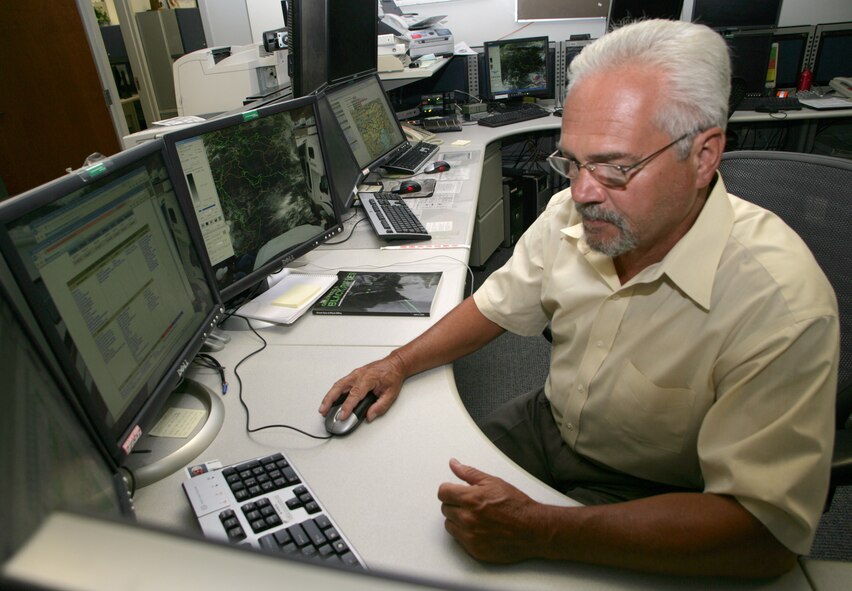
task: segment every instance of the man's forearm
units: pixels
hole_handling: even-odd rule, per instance
[[[435,367],[446,364],[477,350],[504,332],[502,328],[484,316],[479,310],[472,297],[468,297],[434,325],[414,340],[394,351],[390,356],[398,360],[403,365],[405,376],[410,376]]]
[[[674,493],[618,504],[569,508],[539,506],[536,528],[539,532],[540,555],[547,558],[569,560],[679,575],[701,575],[747,577],[773,577],[788,571],[795,563],[796,555],[782,545],[763,525],[733,498],[713,494],[691,493]]]

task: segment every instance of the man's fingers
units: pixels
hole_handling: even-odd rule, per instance
[[[456,476],[471,485],[478,484],[491,477],[490,475],[475,468],[463,464],[453,457],[449,464],[452,471]]]

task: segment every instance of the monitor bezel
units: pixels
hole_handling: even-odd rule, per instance
[[[105,403],[86,386],[86,378],[80,374],[68,349],[61,341],[52,320],[40,304],[36,288],[31,280],[26,266],[9,235],[8,225],[37,209],[121,171],[131,169],[155,153],[160,153],[168,172],[167,158],[162,140],[154,139],[126,150],[88,167],[82,168],[0,203],[0,249],[19,291],[24,298],[83,411],[111,456],[119,465],[123,465],[136,443],[151,427],[174,389],[183,380],[185,371],[202,347],[210,331],[224,318],[224,310],[212,275],[206,266],[200,265],[213,303],[204,318],[167,365],[163,374],[148,396],[143,398],[138,394],[110,427],[101,416]],[[185,210],[176,192],[176,199],[191,235],[192,222],[186,216]],[[191,244],[200,260],[203,253],[193,236]]]
[[[824,47],[823,39],[826,37],[832,37],[845,35],[852,36],[852,21],[843,21],[845,22],[821,23],[816,25],[814,30],[811,55],[809,66],[813,73],[813,84],[816,86],[827,86],[830,80],[824,80],[818,77],[817,66]]]
[[[489,102],[511,101],[528,97],[546,99],[555,98],[555,72],[551,50],[549,36],[533,36],[535,37],[511,38],[484,42],[482,55],[484,70],[484,78],[481,85],[483,89],[482,98]],[[488,60],[490,51],[497,50],[502,46],[512,44],[530,43],[532,42],[543,42],[545,47],[545,69],[546,87],[542,89],[536,89],[524,92],[503,92],[495,93],[492,88],[489,73]]]
[[[353,180],[351,190],[341,187],[335,182],[331,182],[331,186],[334,193],[334,197],[342,212],[348,211],[354,204],[357,194],[357,189],[366,176],[363,170],[359,167],[354,155],[337,121],[325,92],[321,92],[317,97],[317,112],[320,120],[328,118],[328,122],[323,122],[321,132],[326,134],[324,141],[326,152],[330,151],[327,140],[333,135],[338,135],[337,141],[342,141],[346,154],[341,156],[349,161],[345,163],[335,163],[335,167],[344,166],[351,171]],[[322,114],[326,107],[328,111],[326,115]]]
[[[701,0],[694,0],[691,13],[690,20],[697,23],[703,24],[717,31],[725,31],[776,28],[778,24],[783,3],[783,0],[775,0],[777,5],[773,22],[769,22],[757,24],[742,24],[735,21],[730,24],[709,23],[699,20],[699,10],[704,7]],[[735,14],[743,8],[747,8],[750,3],[749,0],[738,0],[740,8],[731,11],[730,14]],[[715,0],[703,0],[709,5],[716,4]]]
[[[196,213],[192,207],[192,201],[176,148],[177,143],[198,135],[216,131],[275,115],[279,113],[299,109],[309,105],[313,106],[320,148],[324,164],[328,166],[328,155],[324,140],[321,120],[317,115],[318,111],[316,94],[277,102],[252,110],[217,118],[165,134],[163,138],[167,163],[174,177],[173,182],[179,200],[185,209],[184,215],[190,219],[190,230],[195,241],[203,246],[204,242]],[[277,254],[251,273],[227,286],[218,287],[221,300],[227,305],[235,301],[248,290],[254,289],[271,275],[281,270],[289,263],[325,242],[343,231],[342,211],[331,176],[327,175],[335,223],[310,239],[282,252]],[[206,248],[202,247],[204,265],[211,275],[215,272]]]

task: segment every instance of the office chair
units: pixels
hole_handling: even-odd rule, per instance
[[[812,154],[760,151],[734,151],[723,154],[720,168],[728,192],[774,212],[796,231],[809,247],[835,290],[838,302],[841,334],[836,423],[836,438],[832,464],[830,489],[825,507],[829,507],[837,487],[852,484],[852,353],[852,231],[849,226],[852,215],[852,160]]]

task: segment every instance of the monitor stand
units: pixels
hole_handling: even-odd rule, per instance
[[[134,450],[123,465],[133,473],[136,489],[152,484],[182,469],[198,457],[209,445],[217,435],[224,421],[224,406],[220,396],[204,385],[187,378],[173,391],[163,408],[160,417],[171,408],[199,409],[206,411],[206,416],[197,424],[188,438],[156,437],[146,434],[135,445]]]

